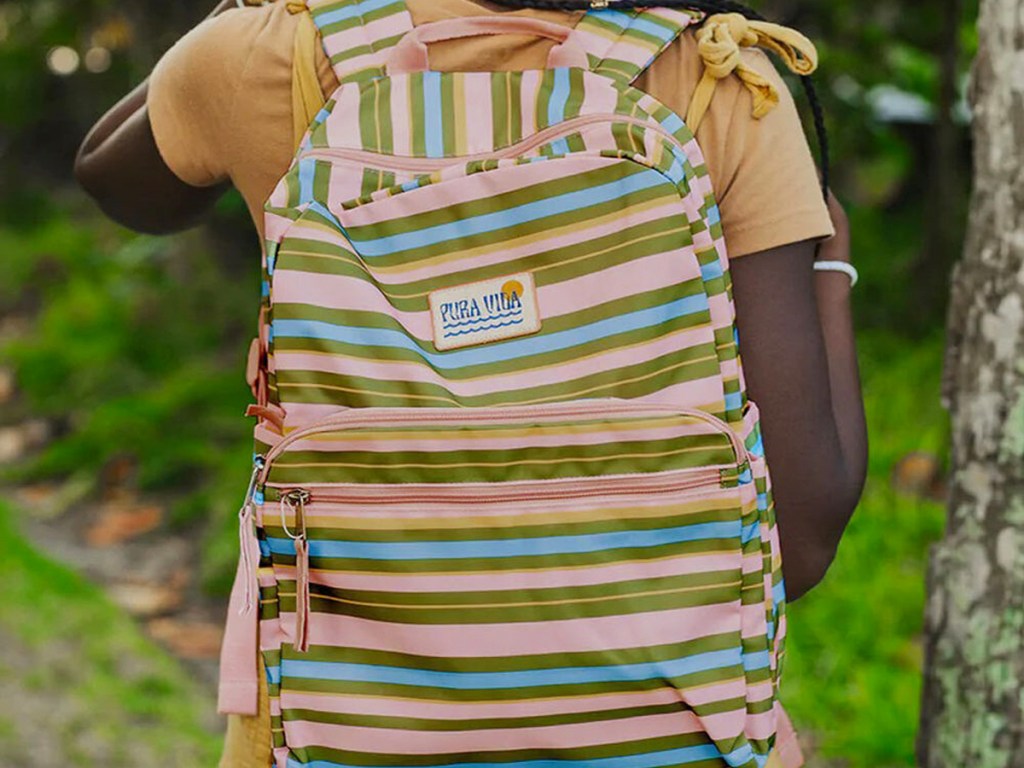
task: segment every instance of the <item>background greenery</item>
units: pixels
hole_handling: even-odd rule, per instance
[[[14,372],[18,395],[1,406],[0,428],[43,418],[55,436],[39,451],[2,471],[9,485],[43,479],[70,483],[100,476],[115,462],[130,462],[130,483],[142,492],[173,495],[172,525],[203,537],[202,580],[208,591],[224,594],[234,569],[233,513],[249,459],[242,358],[255,320],[257,245],[239,198],[230,195],[203,229],[172,238],[138,237],[106,222],[69,180],[73,152],[93,119],[147,72],[162,50],[209,9],[196,2],[0,0],[0,256],[0,366]],[[867,493],[825,585],[791,609],[786,700],[821,764],[877,768],[912,765],[921,660],[920,639],[927,546],[942,533],[941,505],[895,491],[892,476],[908,453],[946,454],[946,421],[938,396],[948,272],[960,249],[967,190],[969,145],[959,98],[974,45],[974,2],[927,5],[893,0],[777,0],[758,4],[764,13],[799,26],[821,43],[823,66],[819,84],[832,138],[834,187],[851,212],[856,260],[864,278],[855,296],[872,442],[871,474]],[[209,698],[179,665],[145,639],[98,590],[32,551],[16,531],[17,509],[0,508],[0,534],[8,544],[0,635],[16,639],[28,664],[4,662],[19,689],[58,700],[67,690],[102,709],[107,726],[96,720],[73,727],[102,729],[119,720],[156,723],[152,765],[212,766],[217,737],[195,702]],[[110,51],[111,67],[59,76],[48,69],[47,56],[54,46]],[[16,726],[0,707],[0,755],[18,741]],[[111,660],[127,655],[144,659],[142,674],[125,674]],[[81,662],[48,677],[56,647]],[[70,764],[89,765],[88,758],[70,756]]]

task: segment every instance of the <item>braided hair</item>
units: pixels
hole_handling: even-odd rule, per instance
[[[744,5],[730,0],[614,0],[613,6],[618,9],[641,8],[656,6],[692,9],[712,13],[738,13],[749,19],[761,21],[766,20],[764,16]],[[800,77],[811,110],[819,149],[821,171],[822,187],[827,196],[830,180],[829,144],[823,109],[812,76],[806,75]],[[570,11],[589,10],[595,7],[590,0],[492,0],[498,4],[512,8],[526,8],[542,10],[555,10]]]

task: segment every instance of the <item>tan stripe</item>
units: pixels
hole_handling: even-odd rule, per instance
[[[531,526],[530,515],[507,515],[488,517],[428,518],[423,517],[386,519],[380,518],[323,516],[306,514],[306,521],[310,526],[320,530],[344,529],[373,531],[446,529],[455,530],[466,528],[498,528]],[[607,519],[653,519],[686,516],[691,508],[701,512],[729,509],[738,506],[735,498],[703,498],[685,505],[677,502],[659,507],[627,507],[555,513],[546,511],[543,515],[543,524],[573,524],[597,522]]]
[[[302,351],[302,355],[315,355],[334,358],[340,360],[357,359],[345,354],[320,351]],[[690,333],[699,326],[691,326],[657,338],[663,340],[669,340]],[[573,363],[591,360],[607,354],[608,350],[602,350],[586,355],[573,357]],[[404,367],[409,365],[409,361],[397,361],[381,360],[374,363],[382,368],[393,367]],[[485,374],[479,376],[469,377],[457,380],[461,382],[476,382],[495,378],[495,374]],[[616,347],[615,351],[626,351],[651,343],[650,338],[630,345]],[[530,371],[544,371],[548,369],[565,365],[565,361],[557,361],[546,365],[534,367]],[[415,399],[416,396],[404,394],[400,396]],[[452,399],[444,398],[444,402],[457,402]],[[364,392],[364,390],[353,390],[342,391]],[[432,399],[424,395],[423,399]],[[711,357],[700,359],[703,361]]]
[[[689,224],[674,229],[666,228],[655,233],[623,241],[596,251],[590,251],[573,258],[556,261],[534,268],[532,272],[537,273],[602,256],[608,253],[676,233],[682,234],[689,231]],[[469,251],[458,251],[458,258],[467,258],[480,252],[500,251],[509,249],[512,243],[532,243],[552,237],[556,233],[573,227],[550,230],[531,236]],[[350,255],[356,257],[364,272],[371,277],[377,277],[380,273],[395,274],[407,271],[413,267],[400,266],[396,267],[374,267],[372,272],[364,260],[353,250]],[[291,255],[341,261],[351,263],[351,258],[329,254],[282,248],[279,252],[279,258],[284,255]],[[429,295],[430,290],[417,293],[399,294],[388,291],[384,285],[379,285],[378,290],[388,298],[407,299],[423,298]],[[414,267],[418,269],[427,265],[434,266],[454,259],[451,255],[415,262]],[[604,218],[619,218],[615,215]],[[653,203],[661,205],[659,201]]]
[[[710,557],[721,555],[734,555],[736,550],[722,550],[703,551],[686,555],[671,555],[659,558],[627,560],[617,559],[613,562],[617,565],[643,565],[662,562],[668,560],[676,560],[685,558]],[[567,565],[548,568],[529,569],[530,574],[539,573],[585,570],[595,567],[591,565]],[[440,571],[427,573],[431,577],[488,575],[494,572],[489,570],[477,570],[475,571],[454,571],[448,572]],[[311,569],[311,573],[328,573],[332,575],[342,576],[351,575],[358,577],[366,576],[366,572],[351,572],[340,570],[323,571],[322,569]],[[382,572],[374,572],[374,578],[390,578],[401,579],[406,578],[408,574],[397,574]],[[502,571],[507,574],[515,574],[521,571]]]
[[[691,447],[672,451],[645,453],[635,453],[596,457],[575,457],[570,460],[563,459],[535,460],[525,459],[502,462],[469,462],[450,464],[405,463],[399,464],[388,464],[386,468],[390,470],[401,469],[459,469],[489,467],[552,466],[567,463],[567,461],[589,463],[608,462],[618,460],[664,458],[708,450],[704,447]],[[279,458],[277,465],[282,468],[292,469],[335,468],[371,469],[381,470],[381,463],[332,462],[300,463],[284,463]]]
[[[433,610],[509,608],[567,605],[575,605],[587,603],[597,603],[626,598],[640,598],[708,591],[718,588],[739,586],[743,583],[739,580],[705,585],[631,593],[627,595],[603,595],[587,598],[571,598],[547,601],[524,601],[508,603],[442,604],[431,605],[397,604],[378,602],[361,601],[326,595],[316,595],[317,599],[344,604],[367,607],[418,610],[428,611]],[[295,592],[279,592],[281,596],[295,598]]]
[[[488,424],[486,432],[460,435],[447,424],[433,430],[421,429],[391,429],[386,432],[367,433],[352,433],[342,428],[337,432],[345,432],[344,442],[376,442],[381,440],[381,434],[386,435],[386,439],[449,441],[457,443],[523,437],[531,437],[539,435],[594,434],[601,435],[609,433],[663,428],[679,422],[684,416],[673,415],[630,420],[622,423],[603,421],[592,424],[571,424],[558,423],[521,428],[515,427],[495,428]],[[308,442],[334,442],[338,437],[332,437],[333,431],[307,437]]]
[[[717,356],[709,355],[704,357],[686,361],[657,370],[647,374],[631,378],[619,379],[611,383],[599,385],[582,390],[528,400],[514,400],[502,401],[492,404],[493,408],[505,405],[529,405],[560,401],[610,388],[638,382],[654,377],[662,373],[696,363],[717,360]],[[429,396],[403,395],[397,395],[390,393],[377,393],[370,390],[351,388],[322,384],[299,384],[279,383],[279,388],[312,388],[335,391],[340,391],[384,397],[400,397],[404,400],[421,399],[428,399],[449,403],[455,405],[461,405],[461,401],[454,398],[448,398]]]

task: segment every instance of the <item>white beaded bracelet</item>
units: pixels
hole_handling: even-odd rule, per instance
[[[842,261],[816,261],[813,266],[816,271],[832,271],[845,273],[851,279],[851,288],[855,286],[859,279],[859,274],[856,268],[852,264]]]

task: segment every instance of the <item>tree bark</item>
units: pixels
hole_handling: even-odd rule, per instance
[[[918,753],[923,768],[1018,768],[1024,765],[1024,76],[1024,0],[982,0],[979,21],[979,52],[972,75],[975,148],[974,190],[964,256],[954,273],[943,400],[951,413],[953,466],[946,536],[932,553],[926,621],[926,663]]]

